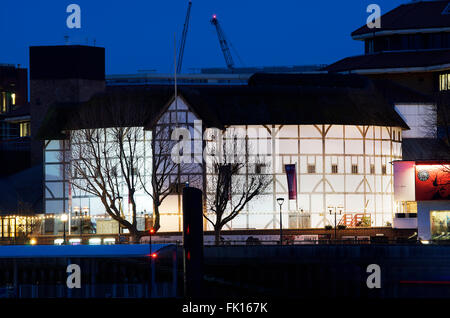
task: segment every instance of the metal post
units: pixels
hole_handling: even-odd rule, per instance
[[[337,239],[337,223],[336,208],[334,212],[335,222],[335,242]]]
[[[63,244],[66,245],[66,222],[63,221]]]
[[[282,230],[282,206],[280,203],[280,245],[284,244],[282,242],[283,237]]]
[[[173,257],[173,266],[172,279],[172,283],[173,297],[177,297],[177,280],[178,276],[177,265],[177,247],[175,244],[175,246],[172,257]]]
[[[280,245],[284,244],[282,242],[283,235],[282,234],[282,205],[284,202],[284,198],[277,198],[277,203],[279,204],[280,208]]]
[[[150,295],[151,297],[155,296],[155,288],[156,290],[155,281],[155,261],[153,257],[149,257],[151,258],[151,295]]]

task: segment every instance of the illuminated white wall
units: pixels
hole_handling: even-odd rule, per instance
[[[325,125],[274,125],[272,126],[234,126],[230,129],[240,128],[246,130],[249,137],[250,151],[249,156],[257,154],[256,149],[269,149],[271,153],[267,157],[273,180],[266,192],[249,203],[245,210],[231,223],[229,228],[240,228],[274,229],[279,227],[279,209],[276,200],[279,196],[285,198],[283,209],[283,226],[289,225],[289,216],[299,215],[302,209],[305,215],[310,214],[311,227],[320,227],[334,223],[334,216],[329,215],[327,206],[343,206],[343,214],[370,213],[373,226],[383,226],[392,221],[394,203],[393,198],[393,174],[392,161],[401,159],[401,128],[392,127]],[[288,200],[287,178],[282,166],[286,164],[296,164],[298,200]],[[308,165],[314,166],[315,172],[308,172]],[[332,170],[332,165],[337,165],[337,172]],[[247,170],[248,175],[255,172]],[[352,167],[358,170],[352,172]]]
[[[400,104],[395,106],[396,111],[400,114],[410,128],[411,129],[406,131],[402,134],[404,138],[435,138],[437,130],[437,116],[436,112],[435,105],[429,104]]]
[[[402,133],[401,128],[394,127],[338,125],[260,125],[233,127],[228,129],[241,128],[247,135],[252,150],[249,156],[265,153],[270,174],[273,179],[266,192],[249,203],[241,214],[229,224],[227,228],[240,229],[279,229],[279,208],[276,201],[277,197],[284,197],[283,214],[283,225],[288,228],[290,218],[309,214],[311,227],[320,227],[334,223],[334,217],[328,213],[327,206],[343,206],[343,212],[348,214],[371,213],[372,226],[383,226],[392,221],[394,209],[394,199],[393,169],[391,162],[402,159],[401,146]],[[68,153],[69,146],[66,141],[47,141],[45,152],[45,207],[47,213],[56,213],[67,212],[71,210],[68,203],[68,180],[64,173],[64,166],[68,164],[61,155],[65,147]],[[163,203],[160,209],[161,215],[161,231],[182,231],[181,195],[171,195]],[[168,124],[188,127],[194,137],[194,122],[197,118],[189,109],[183,99],[179,98],[176,106],[173,102],[157,124]],[[72,207],[88,207],[91,215],[106,213],[98,198],[79,192],[73,192]],[[287,200],[287,181],[283,168],[284,164],[297,164],[297,184],[298,200]],[[152,213],[153,208],[151,198],[143,193],[137,193],[138,212]],[[151,132],[146,132],[147,136],[141,146],[150,149]],[[181,173],[181,182],[190,181],[190,175]],[[247,168],[242,177],[247,177],[256,171]],[[128,212],[126,194],[123,205],[124,211]],[[196,176],[202,176],[203,170],[198,166]],[[203,179],[196,186],[203,190]],[[308,165],[314,166],[314,172],[308,171]],[[337,171],[333,171],[333,166],[337,167]]]
[[[99,198],[79,189],[72,187],[72,205],[69,204],[69,181],[70,177],[68,174],[71,155],[69,141],[61,140],[46,141],[45,152],[45,212],[53,214],[68,213],[74,209],[87,210],[91,216],[106,215],[105,209]],[[182,98],[178,98],[177,102],[173,102],[159,120],[157,124],[157,129],[163,129],[179,127],[184,127],[190,130],[192,136],[201,140],[201,132],[194,135],[194,122],[197,118],[188,108]],[[161,224],[161,231],[182,231],[182,223],[181,195],[174,194],[167,197],[160,206]],[[138,148],[146,150],[145,163],[145,175],[147,186],[147,190],[151,191],[150,181],[152,160],[151,155],[151,131],[143,131],[143,140],[139,141]],[[142,214],[153,214],[153,203],[151,197],[141,188],[136,191],[135,196],[138,216]],[[180,171],[181,183],[189,182],[191,186],[202,188],[202,171],[200,165],[194,164],[189,169],[189,174]],[[131,219],[131,207],[128,203],[127,187],[122,182],[123,188],[121,194],[123,198],[122,203],[122,209],[127,218]],[[169,182],[173,181],[176,176],[171,176]],[[182,166],[187,169],[187,164]],[[197,149],[193,148],[197,151],[202,151]]]

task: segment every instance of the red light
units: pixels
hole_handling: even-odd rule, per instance
[[[157,257],[157,253],[153,253],[149,256],[151,256],[151,258],[156,259]]]
[[[149,231],[150,234],[154,234],[155,232],[154,228],[151,228]]]
[[[214,20],[215,18],[216,20],[216,14],[215,14],[212,16]]]

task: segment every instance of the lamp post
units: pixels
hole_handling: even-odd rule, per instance
[[[330,206],[328,207],[330,215],[334,213],[334,223],[335,237],[334,235],[335,241],[337,238],[337,209],[339,209],[339,216],[340,214],[341,216],[343,207],[341,206]]]
[[[65,213],[64,212],[61,216],[61,220],[63,223],[63,244],[66,245],[66,223],[68,219],[68,215]]]
[[[282,245],[282,237],[283,239],[282,232],[282,206],[284,202],[284,198],[277,198],[277,203],[279,204],[280,210],[280,245]]]

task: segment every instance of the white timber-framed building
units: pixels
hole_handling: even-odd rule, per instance
[[[321,74],[297,75],[256,74],[250,78],[248,85],[234,86],[207,86],[196,85],[179,87],[176,103],[172,86],[125,87],[114,86],[84,102],[73,105],[62,104],[51,107],[39,131],[39,138],[45,140],[44,169],[45,212],[52,215],[65,212],[73,216],[73,211],[85,211],[90,215],[102,219],[106,214],[98,198],[75,191],[69,194],[69,176],[64,174],[70,161],[63,162],[61,153],[64,146],[69,151],[67,132],[78,128],[69,126],[71,114],[82,108],[102,107],[127,101],[127,111],[133,111],[133,107],[148,107],[151,115],[140,123],[145,137],[141,146],[150,150],[151,129],[163,121],[187,128],[196,142],[207,147],[210,140],[201,138],[206,129],[218,129],[223,132],[238,129],[245,134],[245,140],[253,146],[246,157],[265,155],[266,165],[255,170],[254,165],[247,165],[242,174],[243,179],[254,173],[267,173],[273,179],[265,192],[250,202],[238,216],[223,229],[279,229],[279,207],[276,200],[282,196],[285,200],[282,211],[284,228],[315,228],[334,224],[334,216],[329,209],[339,209],[342,216],[368,215],[372,226],[390,226],[397,209],[394,197],[392,161],[402,160],[402,132],[409,129],[403,118],[395,109],[396,104],[430,104],[424,96],[394,84],[382,81],[372,81],[362,76]],[[178,232],[182,230],[182,216],[180,194],[173,193],[161,205],[161,232]],[[189,182],[205,191],[208,183],[208,175],[212,173],[201,162],[193,170],[197,176],[193,183],[188,174],[180,179],[182,183]],[[296,164],[297,200],[288,200],[287,178],[284,169],[284,164]],[[136,194],[138,215],[152,216],[152,201],[144,192]],[[195,127],[195,121],[201,121],[201,134]],[[203,152],[194,146],[194,155]],[[123,209],[126,216],[129,212],[125,202]],[[108,129],[106,125],[88,128]],[[205,220],[205,229],[212,228]]]

